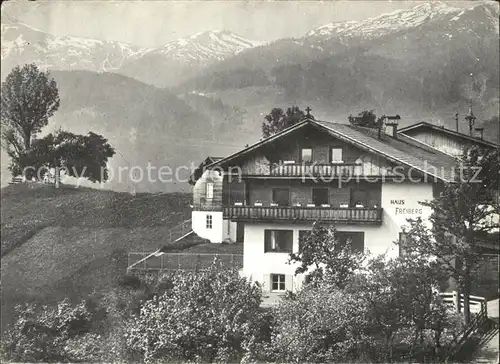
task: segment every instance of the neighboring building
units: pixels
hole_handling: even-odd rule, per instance
[[[451,181],[456,158],[421,142],[416,137],[397,132],[397,123],[386,123],[385,132],[344,124],[306,119],[296,125],[225,158],[215,160],[210,164],[204,163],[205,172],[194,177],[192,224],[193,232],[215,243],[226,241],[242,241],[244,253],[242,274],[262,283],[265,290],[278,293],[287,290],[295,291],[302,283],[304,276],[294,276],[296,266],[288,264],[289,253],[298,251],[299,238],[303,231],[309,230],[316,219],[335,225],[341,239],[351,239],[355,248],[368,250],[374,254],[387,253],[390,257],[399,255],[397,241],[408,218],[427,218],[432,211],[420,205],[419,201],[432,200],[443,181]]]
[[[472,146],[477,145],[486,148],[494,148],[498,149],[499,145],[487,141],[483,139],[483,129],[477,128],[475,136],[465,134],[436,125],[425,122],[421,122],[398,130],[398,134],[403,134],[431,147],[453,156],[461,156],[464,150]]]

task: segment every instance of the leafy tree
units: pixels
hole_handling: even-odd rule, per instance
[[[361,265],[365,257],[364,252],[354,251],[351,245],[351,241],[340,241],[337,236],[337,231],[334,226],[323,226],[318,221],[313,224],[312,230],[301,236],[299,242],[299,252],[290,254],[290,263],[300,263],[294,274],[302,274],[307,273],[312,284],[316,284],[321,281],[327,281],[339,287],[344,287],[347,282],[353,277],[354,273]]]
[[[116,153],[106,139],[100,135],[90,132],[86,135],[79,135],[69,132],[60,130],[55,133],[51,133],[44,137],[33,141],[32,146],[28,152],[20,155],[19,159],[15,159],[13,164],[14,168],[12,170],[15,175],[21,174],[26,165],[37,172],[37,177],[42,177],[41,171],[47,171],[53,168],[56,169],[56,173],[63,168],[67,175],[74,177],[84,177],[93,182],[99,182],[106,181],[108,177],[107,161]]]
[[[147,301],[142,305],[140,313],[129,322],[129,327],[126,337],[128,347],[138,353],[147,361],[158,359],[177,362],[193,361],[216,362],[234,362],[239,360],[258,332],[258,326],[255,322],[261,301],[261,291],[260,287],[239,276],[237,271],[224,269],[215,261],[209,268],[200,272],[177,272],[165,277],[168,283],[166,292]]]
[[[351,114],[348,118],[349,123],[353,125],[365,127],[370,128],[379,129],[382,127],[385,116],[379,117],[378,119],[373,110],[365,110],[358,113],[358,117],[353,117]]]
[[[434,261],[429,261],[417,255],[410,255],[402,258],[388,259],[383,255],[370,260],[365,268],[359,270],[343,289],[327,280],[318,280],[315,285],[307,285],[297,293],[285,296],[273,311],[274,316],[271,339],[268,349],[269,357],[260,359],[276,362],[377,362],[406,361],[411,360],[421,362],[431,359],[441,361],[446,354],[446,349],[462,328],[460,320],[446,308],[439,295],[441,281],[447,277],[440,265]]]
[[[354,296],[337,289],[322,283],[317,286],[308,285],[295,295],[288,296],[281,300],[273,310],[275,324],[272,329],[271,341],[267,351],[269,356],[262,361],[285,363],[283,362],[317,362],[321,363],[332,362],[345,362],[354,361],[363,355],[359,352],[364,339],[366,308],[360,304]]]
[[[41,72],[35,64],[29,64],[22,67],[18,66],[13,69],[7,76],[1,87],[1,112],[0,110],[2,131],[1,135],[2,139],[2,145],[7,151],[12,158],[19,157],[23,152],[27,152],[30,148],[33,140],[43,127],[48,124],[48,120],[57,110],[59,106],[59,98],[57,86],[55,81],[48,72]]]
[[[292,106],[285,111],[280,108],[273,108],[269,114],[265,116],[265,120],[262,124],[262,134],[264,138],[269,137],[303,120],[306,114],[296,106]],[[312,114],[309,116],[313,118]]]
[[[473,280],[473,274],[481,258],[481,242],[491,233],[498,231],[499,225],[498,217],[500,213],[498,190],[499,181],[500,153],[498,149],[492,150],[483,150],[479,148],[472,148],[464,154],[458,167],[458,171],[455,182],[444,184],[442,193],[431,202],[420,203],[433,209],[429,220],[433,227],[429,228],[420,218],[411,222],[404,248],[407,251],[413,251],[425,256],[436,257],[441,261],[448,272],[457,282],[458,288],[464,296],[464,320],[469,323],[470,317],[469,297],[471,293],[471,284]]]
[[[29,304],[15,308],[19,316],[13,326],[2,338],[2,351],[5,359],[17,362],[51,362],[74,361],[82,359],[73,355],[72,351],[68,349],[67,344],[90,332],[92,317],[84,302],[74,307],[65,299],[55,307],[39,307]]]
[[[389,260],[383,255],[370,260],[365,273],[357,275],[355,280],[347,287],[347,291],[357,297],[360,304],[366,307],[366,334],[371,337],[372,353],[372,359],[386,361],[401,360],[403,356],[410,356],[420,361],[424,359],[420,356],[432,349],[432,354],[437,359],[443,352],[439,349],[453,338],[446,334],[450,328],[453,333],[457,331],[449,320],[450,317],[439,295],[443,283],[446,279],[446,274],[441,265],[416,254],[409,254],[404,257]]]

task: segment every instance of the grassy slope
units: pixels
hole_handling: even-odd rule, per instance
[[[105,289],[114,283],[125,271],[128,251],[152,251],[165,243],[168,230],[189,215],[190,194],[142,195],[133,196],[128,194],[79,188],[65,187],[58,189],[49,186],[15,185],[2,189],[1,203],[2,251],[1,270],[2,282],[2,330],[11,322],[14,305],[31,301],[42,303],[55,302],[67,296],[77,301],[95,290]]]

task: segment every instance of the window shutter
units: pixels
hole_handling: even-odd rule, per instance
[[[400,232],[399,235],[399,256],[402,257],[405,255],[406,251],[406,240],[407,238],[406,233],[402,232]]]
[[[293,275],[285,275],[285,289],[293,292],[294,291],[293,282]]]
[[[263,286],[262,288],[264,292],[270,292],[271,288],[271,283],[272,285],[270,274],[263,274],[263,279],[262,284],[263,282]]]

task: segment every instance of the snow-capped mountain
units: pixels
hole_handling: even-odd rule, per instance
[[[485,9],[490,15],[486,20],[491,23],[492,28],[498,32],[498,4],[481,3],[473,6],[469,9],[459,8],[440,2],[430,2],[417,5],[408,9],[399,10],[361,21],[350,21],[346,22],[330,23],[313,30],[306,34],[305,39],[313,42],[319,40],[323,41],[335,39],[345,43],[354,38],[360,38],[364,40],[371,40],[385,36],[392,33],[402,32],[408,30],[432,23],[444,22],[457,23],[461,17],[469,15],[471,11],[477,8]],[[480,20],[484,22],[485,18]]]
[[[200,68],[225,59],[261,43],[252,41],[229,31],[221,30],[201,32],[188,37],[173,41],[157,48],[142,48],[116,41],[108,41],[70,36],[55,36],[34,28],[28,25],[12,19],[2,18],[1,43],[2,74],[6,73],[16,65],[34,62],[42,68],[65,70],[88,70],[100,72],[118,72],[147,81],[158,80],[154,67],[161,67],[162,71],[169,73],[161,84],[166,85],[177,81],[185,74],[191,75]]]
[[[146,51],[139,57],[132,58],[120,68],[120,73],[160,86],[171,86],[197,74],[201,70],[206,67],[229,58],[246,50],[251,49],[262,43],[249,40],[229,31],[218,30],[198,33],[186,38],[182,38],[168,43],[164,46]]]
[[[476,111],[484,120],[498,114],[499,89],[498,50],[498,2],[475,2],[469,7],[456,7],[441,3],[419,3],[415,6],[358,22],[354,21],[328,24],[310,32],[300,38],[279,40],[250,50],[219,63],[176,88],[179,93],[195,92],[220,97],[222,101],[229,104],[238,94],[238,107],[249,109],[266,110],[274,105],[309,105],[323,114],[341,120],[360,109],[374,109],[383,113],[405,113],[405,122],[415,122],[436,117],[453,122],[452,114],[465,108],[473,99]]]
[[[223,30],[216,30],[197,33],[189,37],[176,40],[168,43],[162,47],[150,50],[143,56],[147,56],[160,54],[168,58],[177,60],[182,62],[195,63],[216,61],[225,59],[229,56],[240,52],[248,48],[252,48],[261,44],[260,42],[252,41],[238,35],[232,32]]]
[[[79,69],[97,71],[117,71],[126,60],[138,57],[147,50],[141,49],[122,42],[108,41],[69,36],[54,36],[17,21],[2,22],[1,31],[1,49],[2,73],[9,70],[16,65],[34,62],[42,68],[59,69]]]

